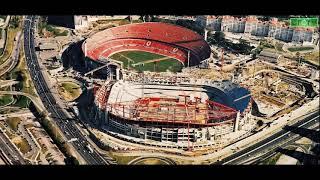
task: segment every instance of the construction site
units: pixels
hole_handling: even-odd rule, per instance
[[[159,76],[156,78],[154,74],[145,74],[143,79],[139,76],[117,81],[108,81],[95,92],[95,107],[92,114],[96,120],[96,124],[104,131],[113,136],[121,138],[129,142],[133,142],[146,145],[173,149],[185,151],[190,150],[194,151],[206,149],[216,150],[215,146],[221,143],[219,140],[225,135],[243,129],[241,128],[248,119],[250,108],[250,102],[251,98],[248,91],[229,81],[220,82],[206,81],[208,82],[191,80],[183,76]],[[230,97],[229,94],[234,94],[234,97]]]
[[[159,23],[149,23],[153,27],[146,26],[143,22],[135,25],[125,25],[115,28],[110,28],[90,36],[76,47],[67,51],[69,57],[73,57],[72,52],[77,50],[77,58],[69,58],[67,69],[70,65],[75,71],[81,72],[80,78],[89,83],[87,88],[77,100],[77,106],[73,107],[78,115],[86,124],[91,136],[99,146],[118,153],[143,152],[163,152],[189,156],[208,155],[219,151],[232,144],[264,130],[284,116],[290,114],[317,95],[319,87],[314,85],[318,77],[314,68],[298,61],[271,52],[263,51],[256,58],[249,55],[236,54],[231,51],[219,47],[207,46],[206,41],[200,40],[194,43],[196,36],[190,31]],[[160,55],[170,59],[171,63],[179,62],[183,66],[181,70],[174,72],[169,69],[157,70]],[[189,39],[189,41],[181,47],[173,42]],[[173,32],[178,29],[182,34]],[[138,65],[133,69],[131,65]]]
[[[240,65],[241,61],[234,61],[237,63],[225,65],[221,63],[220,67],[203,69],[195,68],[184,68],[181,73],[159,72],[144,72],[140,73],[123,69],[110,71],[111,74],[118,73],[122,75],[110,75],[110,79],[101,84],[96,84],[93,89],[94,105],[91,110],[90,116],[94,121],[95,127],[93,131],[101,142],[118,151],[139,150],[151,150],[176,153],[186,155],[196,155],[212,153],[222,149],[232,143],[256,133],[285,114],[292,112],[317,94],[316,89],[311,83],[300,78],[294,77],[287,72],[281,69],[282,64],[272,64],[258,58],[246,62]],[[291,69],[298,69],[300,65]]]

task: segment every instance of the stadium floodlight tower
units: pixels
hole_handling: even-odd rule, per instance
[[[85,57],[87,57],[87,43],[85,41],[84,48]]]
[[[190,50],[188,50],[188,58],[187,56],[188,62],[188,67],[190,67]]]
[[[207,39],[208,31],[206,27],[204,30],[204,40],[207,41]]]

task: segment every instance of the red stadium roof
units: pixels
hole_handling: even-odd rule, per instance
[[[188,51],[190,51],[190,65],[197,65],[203,60],[209,58],[210,54],[210,48],[206,41],[198,34],[186,28],[171,24],[155,22],[149,22],[147,23],[139,23],[120,26],[104,30],[95,34],[86,40],[83,45],[83,51],[85,52],[86,56],[94,60],[98,60],[102,58],[107,58],[113,54],[118,52],[132,50],[140,50],[159,54],[171,57],[177,59],[183,63],[187,62],[188,56]]]

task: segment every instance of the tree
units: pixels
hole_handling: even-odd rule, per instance
[[[220,42],[224,43],[225,41],[225,34],[224,33],[220,31],[216,31],[213,37],[217,43],[221,43]]]
[[[140,15],[139,20],[143,21],[144,19],[143,15]]]
[[[16,28],[19,26],[20,22],[20,21],[19,17],[15,16],[13,16],[11,20],[10,25],[11,27]]]
[[[239,39],[239,43],[243,45],[249,45],[249,42],[244,39]]]
[[[297,60],[300,64],[301,59],[300,52],[296,52],[296,53],[295,55]]]
[[[255,59],[258,53],[257,49],[256,49],[252,51],[252,58]]]
[[[264,124],[262,120],[259,120],[257,123],[258,126],[260,127]]]
[[[72,156],[68,156],[70,157],[66,157],[64,161],[65,161],[66,165],[79,165],[79,161],[74,157]]]
[[[213,39],[214,35],[214,33],[213,35],[211,31],[209,31],[207,35],[207,42],[211,45],[216,44],[214,37]]]

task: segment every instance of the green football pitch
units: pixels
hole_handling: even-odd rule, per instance
[[[183,64],[177,60],[172,58],[152,53],[140,51],[123,51],[125,52],[120,52],[113,55],[109,58],[121,61],[122,61],[125,68],[130,69],[134,69],[138,71],[143,71],[162,72],[168,71],[175,72],[180,72],[183,67]]]

